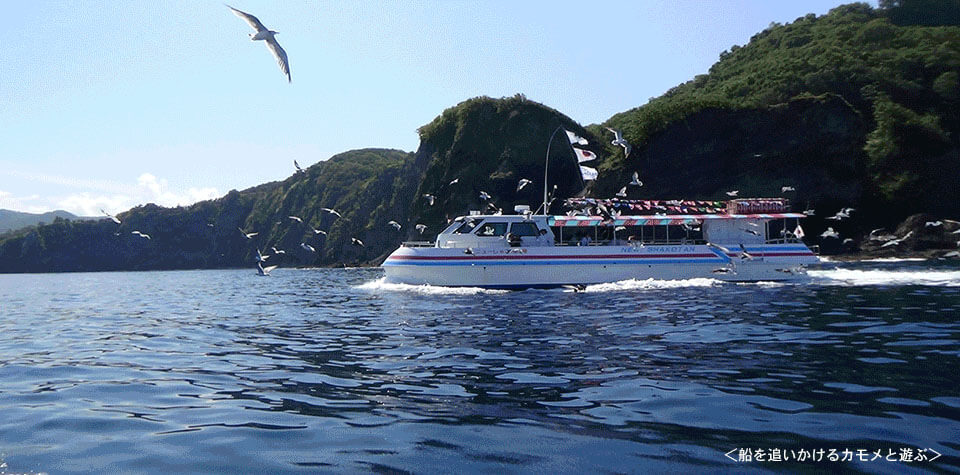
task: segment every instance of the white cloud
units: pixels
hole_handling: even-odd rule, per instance
[[[211,187],[205,188],[198,188],[192,187],[180,193],[170,192],[167,180],[158,178],[152,174],[148,173],[143,173],[137,178],[138,186],[142,192],[140,196],[145,195],[149,197],[147,201],[155,203],[159,205],[168,207],[186,205],[192,204],[199,201],[216,198],[220,195],[216,189]]]
[[[185,206],[201,201],[215,198],[221,195],[217,189],[212,187],[191,187],[179,190],[171,187],[167,180],[146,172],[138,177],[135,184],[49,175],[14,173],[18,177],[69,188],[82,188],[79,192],[42,197],[38,195],[16,196],[6,191],[0,191],[0,208],[36,213],[40,213],[57,209],[62,209],[81,216],[96,216],[101,214],[101,209],[111,213],[117,213],[142,204],[151,203],[166,207]]]
[[[14,195],[10,192],[0,190],[0,209],[7,209],[32,213],[42,213],[50,210],[49,207],[39,204],[34,204],[30,203],[40,200],[40,196],[35,194],[28,196],[18,196]]]
[[[114,213],[131,208],[130,204],[132,200],[129,196],[121,195],[103,196],[84,192],[77,194],[73,194],[60,198],[56,203],[56,207],[70,212],[80,216],[97,216],[101,215],[100,208],[112,213]]]

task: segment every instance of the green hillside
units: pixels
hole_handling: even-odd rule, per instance
[[[614,146],[607,146],[608,159],[593,192],[605,196],[617,188],[627,172],[638,168],[646,179],[644,192],[655,198],[693,193],[708,198],[719,198],[726,189],[739,189],[742,195],[778,195],[781,184],[797,187],[796,201],[827,210],[842,205],[862,208],[865,223],[893,223],[916,211],[956,215],[960,209],[958,134],[960,126],[960,30],[957,26],[958,1],[915,1],[881,2],[887,9],[874,9],[865,4],[844,5],[819,18],[810,14],[786,25],[774,25],[755,35],[747,45],[731,47],[710,70],[645,105],[611,117],[604,125],[622,128],[628,140],[638,145],[628,161]]]
[[[59,210],[43,213],[29,213],[0,209],[0,234],[26,227],[37,225],[43,223],[52,223],[56,218],[71,219],[89,219],[87,218],[81,218],[66,211]]]

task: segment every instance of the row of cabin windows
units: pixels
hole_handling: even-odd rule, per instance
[[[534,222],[516,222],[512,223],[500,222],[485,222],[478,227],[479,221],[469,220],[454,231],[455,234],[465,234],[473,232],[478,236],[485,237],[495,237],[507,235],[508,223],[510,226],[510,233],[516,236],[538,236],[540,231]]]
[[[586,242],[604,242],[615,241],[653,243],[679,242],[688,243],[698,243],[704,240],[703,234],[700,226],[660,225],[649,225],[645,226],[633,226],[619,227],[619,230],[609,226],[569,227],[553,227],[554,235],[559,243],[573,245],[582,244]]]

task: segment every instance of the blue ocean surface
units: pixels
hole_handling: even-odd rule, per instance
[[[277,269],[267,278],[248,270],[0,275],[0,472],[25,473],[356,473],[581,473],[845,471],[880,473],[960,472],[960,268],[955,261],[828,263],[805,284],[729,284],[709,279],[629,281],[588,287],[583,293],[566,290],[489,291],[385,284],[381,269]]]

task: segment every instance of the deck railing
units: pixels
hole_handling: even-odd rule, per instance
[[[435,247],[435,242],[425,241],[407,241],[400,244],[404,247]]]

